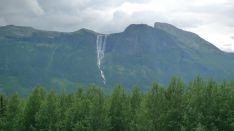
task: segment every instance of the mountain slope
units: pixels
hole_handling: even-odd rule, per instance
[[[202,39],[197,40],[193,39],[189,41],[192,38],[185,39],[188,37],[186,36],[183,39],[183,34],[180,36],[176,36],[169,32],[158,28],[154,28],[143,24],[137,25],[130,25],[124,32],[110,35],[108,39],[107,50],[106,66],[107,66],[106,72],[110,73],[108,77],[112,77],[114,81],[113,83],[126,83],[130,86],[135,84],[139,85],[144,86],[154,81],[158,81],[161,83],[165,83],[173,76],[177,76],[181,77],[187,81],[193,78],[194,76],[199,74],[205,77],[212,77],[218,79],[232,79],[231,73],[229,69],[233,66],[233,61],[227,57],[225,53],[221,51],[214,46]],[[174,27],[171,31],[173,30],[176,32],[182,31],[178,29]],[[193,47],[192,42],[198,45],[198,47]],[[226,63],[218,63],[217,60],[225,62]],[[183,31],[184,34],[189,35],[190,34]],[[163,25],[160,26],[167,26],[167,24]],[[193,36],[198,37],[197,34]]]
[[[51,32],[41,31],[33,29],[28,30],[28,27],[22,27],[11,26],[0,28],[1,37],[0,40],[0,55],[1,59],[0,64],[0,88],[11,92],[11,90],[17,90],[21,91],[23,87],[32,87],[36,85],[40,85],[58,88],[70,87],[68,88],[76,87],[80,84],[84,85],[93,83],[102,84],[96,64],[96,34],[87,30],[83,29],[76,32],[69,33]]]
[[[231,80],[234,78],[234,72],[232,69],[234,66],[234,54],[223,52],[194,33],[184,31],[166,23],[155,23],[155,28],[144,24],[133,24],[128,26],[123,32],[106,35],[99,34],[90,30],[84,29],[69,33],[38,30],[30,27],[21,27],[12,25],[0,27],[0,90],[7,92],[17,91],[24,92],[36,85],[42,85],[51,88],[59,89],[64,88],[71,90],[80,85],[85,85],[96,84],[100,86],[111,87],[117,84],[121,84],[128,88],[136,85],[146,89],[152,82],[157,81],[164,85],[173,76],[179,76],[187,81],[199,74],[206,78],[211,77],[218,80],[228,79]],[[101,73],[104,75],[106,83],[104,84],[103,77]],[[96,49],[99,48],[101,52]],[[100,64],[98,67],[98,60]]]
[[[214,68],[217,72],[217,70],[221,70],[221,72],[225,71],[225,76],[228,76],[232,75],[232,71],[231,73],[230,71],[234,65],[233,60],[234,56],[233,53],[227,53],[223,52],[219,49],[210,43],[198,36],[198,35],[191,32],[186,31],[179,29],[172,25],[166,23],[162,23],[156,22],[154,26],[155,29],[159,29],[164,31],[172,35],[183,44],[179,45],[186,51],[194,57],[196,61],[200,62],[201,63],[211,69]],[[223,78],[223,76],[220,77]]]

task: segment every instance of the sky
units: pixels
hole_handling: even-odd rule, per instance
[[[68,32],[75,31],[82,28],[87,28],[100,33],[113,33],[122,31],[130,24],[147,24],[152,26],[156,22],[163,22],[172,24],[182,29],[196,33],[222,50],[228,52],[234,52],[234,0],[0,0],[0,26],[8,25],[31,26],[38,29]]]

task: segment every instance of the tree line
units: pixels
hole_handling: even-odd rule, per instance
[[[125,91],[123,87],[119,86],[114,87],[111,93],[106,93],[100,88],[93,86],[86,89],[79,88],[75,93],[67,93],[63,92],[58,94],[54,91],[45,91],[44,88],[40,87],[35,88],[29,96],[25,98],[15,94],[6,97],[2,92],[0,95],[0,131],[207,131],[219,131],[217,130],[234,131],[234,82],[226,82],[219,83],[213,80],[204,80],[200,77],[197,77],[188,84],[184,84],[183,81],[177,78],[173,78],[166,87],[156,84],[155,82],[147,92],[143,92],[138,88],[133,88],[130,92]]]

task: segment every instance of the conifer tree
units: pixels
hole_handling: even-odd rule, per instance
[[[6,114],[6,122],[7,120],[6,126],[6,130],[13,131],[23,130],[22,129],[22,123],[23,125],[22,121],[23,113],[22,115],[23,111],[23,107],[22,109],[23,105],[22,100],[21,100],[19,95],[16,93],[12,95],[9,99],[8,106],[8,110]]]
[[[27,100],[24,111],[24,114],[23,118],[24,117],[23,123],[24,129],[22,130],[32,131],[30,130],[35,130],[36,128],[36,115],[40,108],[42,102],[43,102],[45,95],[45,93],[43,89],[44,88],[38,87],[34,89],[32,93]]]
[[[119,86],[113,90],[113,91],[111,95],[110,102],[109,114],[110,116],[111,130],[114,131],[118,131],[122,130],[123,131],[127,131],[128,129],[128,125],[129,123],[127,121],[127,114],[126,110],[127,106],[127,97],[124,91],[123,87]]]
[[[56,95],[54,91],[51,91],[47,96],[45,100],[41,102],[41,105],[39,110],[36,114],[36,128],[42,130],[42,131],[44,130],[45,131],[49,129],[55,129],[57,128],[56,125],[58,121],[58,111],[57,100]]]

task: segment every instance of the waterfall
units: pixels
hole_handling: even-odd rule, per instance
[[[101,74],[102,80],[103,78],[103,83],[106,84],[106,80],[103,69],[104,69],[103,65],[103,61],[105,54],[106,41],[108,36],[109,35],[97,35],[96,45],[97,53],[97,65]]]

